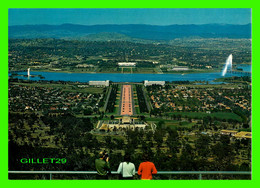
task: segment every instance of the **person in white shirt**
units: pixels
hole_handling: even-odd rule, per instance
[[[118,168],[117,172],[118,174],[122,174],[122,178],[120,179],[126,179],[133,180],[133,178],[135,174],[135,166],[134,164],[130,162],[130,155],[126,154],[124,157],[124,162],[121,162]]]

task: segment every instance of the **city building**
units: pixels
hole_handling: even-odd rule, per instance
[[[247,138],[248,139],[252,139],[252,133],[250,132],[240,131],[242,132],[239,132],[233,136],[236,137],[238,139]]]
[[[228,135],[233,136],[237,134],[238,132],[239,131],[229,130],[221,130],[221,134],[224,135]]]
[[[136,63],[134,62],[119,62],[118,65],[121,66],[129,67],[136,66]]]
[[[91,86],[95,86],[100,87],[105,86],[105,87],[109,86],[109,80],[105,80],[107,81],[89,81],[89,85]]]
[[[186,86],[179,85],[177,86],[176,87],[176,88],[181,90],[186,89],[187,89]]]
[[[176,67],[172,68],[172,71],[184,71],[189,70],[189,68],[184,66],[178,66],[180,67]]]
[[[134,130],[135,128],[144,129],[148,126],[150,125],[145,122],[141,121],[140,121],[136,118],[128,116],[124,116],[120,117],[114,119],[116,120],[107,121],[98,123],[97,128],[98,129],[101,131],[106,131],[110,130],[110,131],[115,129],[118,130],[122,130],[123,128],[127,129],[131,129]]]
[[[164,86],[165,85],[165,81],[151,81],[145,80],[144,82],[144,86],[156,85],[160,85]]]
[[[78,68],[89,68],[87,67],[91,68],[96,67],[92,64],[79,64],[75,66]]]
[[[242,131],[240,132],[232,130],[221,130],[221,134],[223,135],[227,135],[232,136],[238,139],[242,139],[244,138],[251,139],[252,137],[252,133],[250,132]]]

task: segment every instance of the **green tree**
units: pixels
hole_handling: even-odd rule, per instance
[[[160,129],[158,130],[162,129],[165,124],[166,123],[162,120],[160,120],[157,124],[157,129]]]
[[[207,135],[200,134],[198,139],[195,142],[195,146],[197,149],[198,157],[201,158],[205,158],[209,157],[210,153],[210,148],[211,138]]]

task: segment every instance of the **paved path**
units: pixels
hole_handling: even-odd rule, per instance
[[[132,94],[132,86],[130,85],[123,85],[122,89],[121,102],[121,115],[129,115],[129,116],[133,115],[133,111]]]

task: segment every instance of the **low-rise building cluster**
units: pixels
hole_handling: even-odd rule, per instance
[[[178,111],[232,111],[233,107],[238,107],[244,110],[251,111],[251,91],[243,88],[239,89],[229,88],[231,89],[215,88],[214,90],[210,89],[190,88],[186,88],[186,86],[176,86],[164,87],[157,88],[149,86],[151,88],[147,87],[149,97],[153,108],[162,109],[163,112]]]
[[[250,132],[243,131],[239,132],[234,130],[221,130],[221,132],[219,132],[223,135],[226,135],[231,136],[238,139],[252,139],[252,133]]]
[[[97,112],[99,107],[99,103],[103,100],[103,94],[79,93],[75,92],[65,91],[59,88],[35,86],[13,85],[9,85],[9,111],[23,112],[27,110],[38,111],[46,111],[50,112],[59,111],[65,111],[69,110],[77,112],[82,111],[88,109],[93,112]]]

